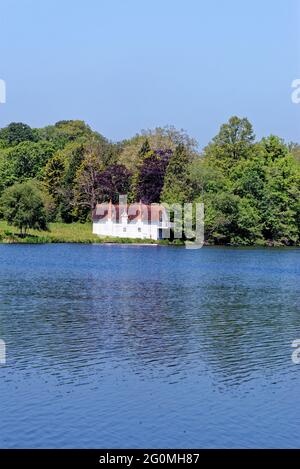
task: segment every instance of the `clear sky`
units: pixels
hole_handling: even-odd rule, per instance
[[[93,128],[114,141],[134,135],[138,130],[168,124],[183,128],[203,146],[216,134],[220,125],[232,115],[247,116],[253,124],[258,137],[274,133],[288,140],[300,141],[300,104],[296,105],[291,102],[291,82],[300,76],[300,0],[252,0],[248,2],[236,0],[0,0],[0,78],[5,80],[7,85],[7,103],[0,106],[0,127],[12,121],[22,121],[34,126],[43,126],[64,119],[83,119]]]

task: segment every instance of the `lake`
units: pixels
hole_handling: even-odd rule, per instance
[[[106,245],[71,245],[0,245],[0,338],[6,342],[7,363],[0,366],[0,447],[61,448],[75,447],[90,448],[173,448],[231,448],[280,448],[299,447],[300,411],[299,399],[300,383],[300,366],[292,362],[292,341],[300,337],[300,249],[256,249],[206,248],[191,251],[183,248]]]

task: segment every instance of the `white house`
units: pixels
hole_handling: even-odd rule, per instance
[[[168,213],[164,207],[158,204],[145,205],[141,203],[117,205],[113,205],[112,202],[97,205],[93,213],[93,233],[102,236],[159,240],[170,237],[170,229],[173,223],[170,223]]]

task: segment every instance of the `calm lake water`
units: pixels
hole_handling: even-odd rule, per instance
[[[86,245],[0,245],[0,337],[7,343],[7,365],[0,367],[0,447],[85,447],[94,448],[117,447],[206,447],[299,447],[300,413],[300,366],[292,363],[292,341],[300,337],[300,250],[205,248],[192,252],[183,248]]]

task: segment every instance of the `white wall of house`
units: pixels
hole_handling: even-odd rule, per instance
[[[113,214],[111,201],[107,208],[101,205],[97,206],[98,214],[99,215],[103,214],[107,209],[107,215],[102,218],[97,217],[97,213],[93,220],[93,233],[100,236],[109,237],[113,237],[137,239],[149,239],[156,240],[169,237],[170,235],[169,231],[173,224],[169,222],[169,219],[165,210],[158,212],[159,206],[154,207],[154,213],[151,219],[143,219],[141,215],[135,217],[129,221],[127,209],[123,210],[119,218],[116,217],[116,213]],[[140,214],[142,213],[142,205],[140,209]]]
[[[117,223],[110,220],[106,220],[94,221],[93,226],[93,233],[102,236],[107,236],[127,238],[148,239],[159,240],[159,228],[161,227],[161,223],[157,222],[151,223],[145,223],[140,220],[134,221],[129,223],[122,218],[121,223]]]

